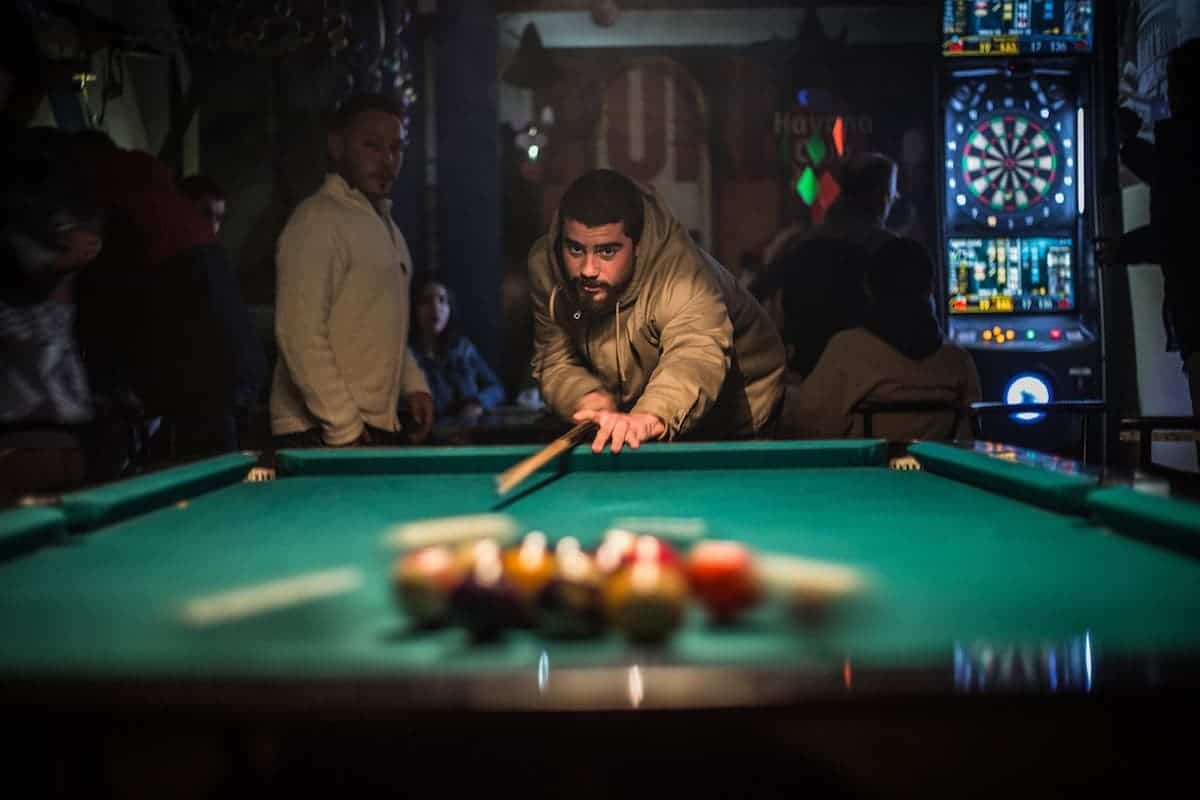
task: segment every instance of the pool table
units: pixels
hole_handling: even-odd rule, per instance
[[[1077,463],[996,445],[912,444],[902,465],[890,461],[887,442],[865,441],[655,444],[616,455],[576,447],[501,499],[494,491],[494,476],[537,449],[525,446],[281,451],[271,479],[247,480],[256,454],[232,454],[54,498],[0,516],[0,706],[32,725],[22,761],[37,778],[84,786],[111,763],[130,763],[117,741],[209,743],[209,758],[160,759],[161,764],[220,763],[204,780],[274,780],[309,788],[335,779],[316,764],[345,759],[373,777],[365,788],[416,781],[414,766],[471,758],[537,777],[551,795],[583,774],[602,795],[625,788],[602,764],[625,763],[674,789],[703,793],[736,778],[712,773],[713,758],[754,771],[762,795],[819,787],[831,793],[925,789],[980,770],[1080,788],[1146,780],[1187,762],[1161,723],[1190,713],[1200,670],[1200,505],[1113,485]],[[459,630],[417,631],[392,598],[386,533],[405,521],[487,511],[509,513],[522,527],[593,543],[617,518],[674,516],[700,519],[711,537],[740,540],[761,553],[787,554],[852,567],[865,578],[865,589],[817,622],[796,620],[780,603],[768,603],[729,626],[714,626],[692,608],[682,630],[661,646],[632,646],[615,633],[586,641],[552,641],[522,630],[479,644]],[[200,623],[186,614],[196,600],[301,575],[333,581],[325,595],[247,616]],[[90,733],[62,738],[63,714]],[[433,784],[456,772],[453,766],[421,773]],[[453,776],[460,789],[486,772]],[[274,742],[262,768],[263,736]]]

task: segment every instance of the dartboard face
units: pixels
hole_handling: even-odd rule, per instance
[[[1021,80],[973,76],[952,84],[945,108],[945,163],[947,227],[957,234],[986,233],[1059,233],[1074,225],[1078,175],[1077,108],[1063,86],[1043,75]]]
[[[961,161],[961,175],[963,183],[975,200],[996,213],[1010,213],[1027,211],[1043,202],[1054,185],[1058,170],[1058,152],[1054,141],[1037,123],[1023,113],[995,114],[980,122],[970,133],[963,146]]]

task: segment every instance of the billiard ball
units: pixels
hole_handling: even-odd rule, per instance
[[[605,623],[603,599],[603,577],[590,556],[582,550],[577,540],[567,537],[557,543],[554,559],[555,569],[552,577],[539,591],[536,599],[538,626],[547,636],[562,638],[580,638],[598,635],[603,631]]]
[[[604,594],[606,610],[611,621],[631,641],[642,643],[654,643],[664,641],[681,625],[687,605],[687,581],[682,571],[673,565],[647,559],[636,561],[622,568],[607,581]]]
[[[451,593],[449,601],[450,618],[453,623],[466,629],[477,639],[483,640],[495,638],[505,629],[518,624],[521,618],[521,607],[518,592],[505,573],[499,544],[494,540],[483,540],[467,546],[467,550],[459,554],[459,561],[469,565],[462,580]]]
[[[392,573],[392,583],[394,596],[403,610],[418,626],[431,627],[445,624],[448,619],[450,595],[463,578],[462,564],[453,551],[443,546],[431,546],[414,551],[398,558],[394,562]]]
[[[858,569],[840,564],[810,560],[782,554],[770,554],[759,558],[759,565],[764,582],[771,594],[781,597],[795,619],[804,625],[815,626],[828,622],[833,610],[847,605],[849,601],[868,590],[869,581]]]
[[[597,548],[595,554],[595,563],[598,569],[605,575],[612,575],[625,563],[626,555],[633,552],[637,538],[637,534],[623,528],[612,528],[605,532],[602,542]]]
[[[604,573],[611,575],[621,568],[638,561],[651,561],[678,567],[680,563],[679,553],[669,544],[655,536],[635,534],[625,529],[610,529],[606,534],[604,540],[597,550],[596,556],[597,564]]]
[[[762,586],[751,551],[740,543],[729,541],[706,540],[695,545],[688,555],[686,569],[690,589],[705,607],[713,620],[722,623],[730,622],[741,612],[756,605],[762,598]]]
[[[524,537],[520,546],[504,550],[502,557],[504,572],[515,588],[521,602],[524,621],[531,624],[536,620],[536,596],[555,574],[555,559],[553,553],[548,549],[546,535],[539,531],[532,531]]]

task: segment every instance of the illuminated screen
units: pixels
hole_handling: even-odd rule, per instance
[[[1092,48],[1093,26],[1093,0],[943,0],[943,56],[964,56],[1057,55],[1090,52]]]
[[[948,239],[948,296],[950,313],[986,313],[1049,312],[1071,310],[1075,307],[1073,268],[1073,240],[1066,237],[1026,237],[1016,238],[965,237]]]

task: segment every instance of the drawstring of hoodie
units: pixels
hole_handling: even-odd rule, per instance
[[[615,347],[616,363],[618,378],[618,389],[619,395],[623,395],[623,375],[620,357],[620,334],[621,330],[620,317],[620,301],[618,298],[615,308]]]
[[[618,382],[618,393],[623,395],[624,379],[623,370],[620,355],[620,335],[621,331],[620,316],[620,301],[618,300],[615,307],[615,334],[614,338],[615,344],[615,354]],[[556,298],[559,287],[556,286],[552,288],[549,298],[548,309],[550,320],[556,320]],[[581,314],[577,311],[573,316],[577,321]]]

